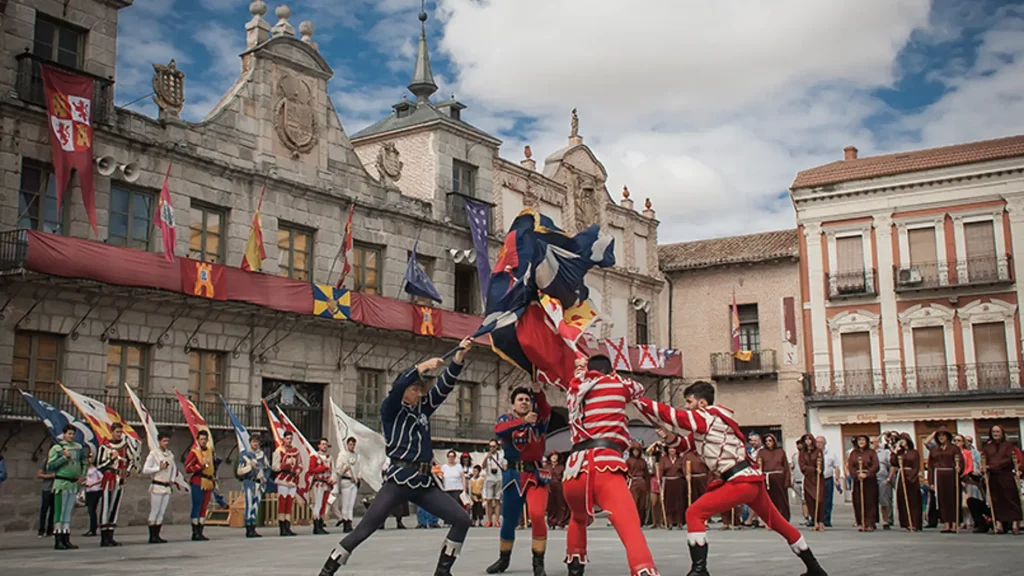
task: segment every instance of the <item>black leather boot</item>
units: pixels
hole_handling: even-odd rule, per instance
[[[451,576],[451,570],[456,560],[456,556],[447,553],[444,551],[440,554],[434,574],[434,576]]]
[[[333,576],[342,565],[346,564],[350,554],[349,552],[339,546],[332,551],[318,575],[319,576]]]
[[[114,545],[111,542],[112,538],[111,531],[108,529],[101,529],[101,540],[100,547],[109,547]]]
[[[163,526],[159,524],[155,526],[155,534],[157,543],[167,543],[167,541],[161,537],[160,533]]]
[[[193,541],[201,541],[200,534],[200,528],[198,524],[192,524],[191,526],[192,530],[192,534],[191,539]]]
[[[686,576],[710,576],[707,567],[708,544],[705,544],[697,546],[690,544],[689,549],[691,560],[691,568]]]
[[[351,520],[346,520],[344,521],[343,522],[343,533],[349,533],[353,531],[353,525]]]
[[[286,532],[285,521],[283,520],[279,520],[278,524],[279,528],[279,536],[286,536]]]
[[[567,564],[568,572],[567,571],[568,576],[583,576],[585,569],[585,565],[579,558],[575,558]]]
[[[798,555],[808,569],[802,576],[827,576],[827,574],[821,566],[809,548],[798,553]]]
[[[297,534],[292,531],[291,528],[291,524],[290,520],[286,521],[285,522],[285,536],[297,536]]]
[[[511,550],[500,550],[498,560],[486,568],[486,573],[491,574],[504,573],[508,568],[510,564]]]
[[[112,528],[108,530],[108,538],[109,546],[117,547],[123,545],[114,539],[114,534],[115,530]]]
[[[547,576],[544,566],[544,562],[545,556],[544,552],[532,551],[532,556],[533,576]]]
[[[71,532],[67,531],[63,533],[63,541],[66,549],[73,550],[80,548],[72,543],[71,544],[70,537],[70,533]]]
[[[148,528],[149,533],[149,537],[148,544],[154,544],[158,543],[156,536],[156,526],[151,524]]]
[[[67,547],[64,542],[63,538],[64,534],[55,531],[54,536],[54,543],[55,541],[54,548],[56,550],[67,550]]]
[[[325,535],[329,535],[331,533],[330,532],[326,530],[326,525],[327,519],[321,519],[320,522],[320,528],[321,534]]]

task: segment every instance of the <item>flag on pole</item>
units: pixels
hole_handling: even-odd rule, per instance
[[[92,429],[100,445],[112,437],[111,426],[115,423],[121,424],[125,436],[128,440],[130,455],[132,462],[131,466],[136,468],[141,449],[141,437],[117,412],[99,401],[71,390],[60,384],[62,389],[76,406]]]
[[[175,218],[170,196],[169,183],[169,174],[171,170],[171,163],[169,163],[165,177],[164,183],[158,198],[158,203],[154,219],[161,232],[164,258],[170,262],[174,262],[176,239],[176,229]]]
[[[630,362],[628,344],[625,336],[617,338],[609,338],[605,340],[606,347],[613,365],[613,370],[618,371],[624,371],[631,372],[632,368]]]
[[[97,452],[97,441],[94,433],[89,426],[77,419],[66,411],[59,410],[52,405],[37,398],[28,392],[16,387],[26,401],[47,428],[53,438],[58,442],[65,428],[69,423],[76,428],[75,441],[84,446],[90,447],[94,456]]]
[[[150,414],[128,384],[124,384],[132,403],[146,431],[146,438],[148,447],[151,452],[160,451],[158,431],[156,426]],[[181,470],[176,466],[172,466],[171,483],[180,490],[190,490],[190,485]]]
[[[266,257],[266,252],[264,247],[260,213],[263,199],[265,193],[266,185],[264,183],[258,202],[257,210],[255,212],[241,266],[241,270],[252,271],[261,271],[263,261]]]
[[[734,358],[740,361],[747,362],[751,361],[752,357],[752,352],[748,350],[742,350],[740,331],[740,324],[738,312],[738,307],[736,301],[735,292],[733,292],[731,310],[731,328],[732,340],[731,351]]]
[[[219,395],[235,431],[239,454],[249,451],[251,451],[249,444],[250,440],[250,435],[245,427],[230,408],[223,396]]]
[[[294,424],[283,410],[278,405],[277,409],[280,422],[285,430],[292,432],[294,438],[299,440],[298,450],[301,466],[303,473],[299,475],[298,482],[296,489],[297,494],[305,501],[307,501],[306,495],[310,487],[310,479],[307,473],[310,468],[310,461],[314,458],[318,458],[317,451],[309,442]]]
[[[417,261],[417,257],[418,239],[414,244],[409,258],[404,278],[404,291],[409,294],[415,296],[429,299],[441,303],[442,299],[431,279]]]
[[[92,106],[94,82],[91,78],[68,72],[43,64],[41,68],[42,84],[48,112],[51,135],[52,160],[56,182],[57,212],[61,211],[64,194],[70,182],[72,169],[78,172],[83,203],[92,229],[98,235],[95,203],[93,153]]]
[[[178,401],[183,411],[183,415],[194,440],[198,442],[197,438],[200,431],[205,431],[208,436],[208,446],[211,451],[215,450],[213,437],[205,420],[192,402],[175,388],[174,391]]]
[[[352,222],[354,210],[354,203],[351,203],[347,220],[344,228],[342,245],[339,248],[339,253],[335,259],[342,258],[343,262],[343,267],[338,281],[336,285],[337,288],[342,288],[348,275],[351,271],[351,266],[349,260],[349,254],[352,249],[353,244],[352,229]]]
[[[286,430],[284,426],[280,420],[268,406],[265,399],[263,398],[262,403],[268,418],[268,427],[273,437],[276,448],[281,446],[283,435]]]
[[[468,198],[464,198],[464,207],[470,227],[476,258],[475,262],[477,267],[479,284],[482,298],[486,301],[491,274],[488,249],[489,221],[489,212],[487,204]]]
[[[349,416],[330,399],[334,425],[338,444],[342,445],[350,437],[357,439],[356,453],[361,463],[359,467],[360,471],[359,477],[364,481],[376,492],[380,490],[382,483],[380,471],[384,466],[387,459],[385,438],[379,433],[364,425],[354,418]]]

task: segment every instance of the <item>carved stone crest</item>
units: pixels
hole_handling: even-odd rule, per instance
[[[577,187],[574,194],[575,208],[575,223],[577,232],[581,232],[591,225],[596,223],[597,217],[595,209],[596,207],[594,200],[594,188],[590,187],[584,187],[583,182],[577,182]]]
[[[400,159],[400,154],[395,144],[391,142],[387,142],[379,149],[377,157],[376,164],[381,180],[385,181],[396,182],[400,181],[403,164]]]
[[[152,81],[152,86],[154,93],[154,101],[159,108],[161,118],[170,118],[177,119],[185,101],[184,88],[184,73],[176,68],[176,62],[173,58],[168,65],[153,64],[155,72]]]
[[[275,107],[274,126],[281,141],[292,153],[293,158],[309,152],[318,142],[318,127],[313,102],[314,96],[312,88],[306,81],[286,75],[278,82],[276,93],[278,99]]]

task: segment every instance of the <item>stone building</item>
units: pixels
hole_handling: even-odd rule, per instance
[[[668,317],[671,329],[668,347],[679,349],[684,359],[683,380],[671,388],[673,404],[682,405],[681,387],[698,380],[712,381],[716,388],[716,402],[734,410],[747,432],[773,433],[789,454],[806,427],[802,394],[803,352],[797,318],[800,300],[798,233],[795,229],[658,246],[660,269],[666,277],[665,299],[670,307]],[[737,304],[741,349],[753,353],[750,361],[737,360],[732,353],[732,298]]]
[[[416,360],[443,353],[478,324],[482,305],[476,283],[471,240],[458,197],[470,195],[492,204],[491,262],[499,249],[504,225],[521,206],[533,206],[553,215],[569,232],[595,221],[619,233],[620,265],[591,279],[619,330],[639,330],[653,342],[658,330],[654,295],[661,283],[655,259],[657,220],[608,198],[604,170],[574,131],[568,148],[551,157],[543,172],[498,158],[499,141],[460,119],[464,105],[454,101],[433,103],[428,52],[423,37],[411,91],[417,101],[397,104],[391,118],[349,139],[327,93],[332,71],[316,47],[312,23],[301,22],[297,38],[287,6],[277,6],[272,26],[263,0],[252,2],[238,79],[204,120],[192,124],[179,118],[187,93],[187,78],[173,65],[153,65],[158,119],[114,106],[117,14],[132,0],[13,0],[1,3],[0,117],[0,378],[73,412],[56,382],[105,401],[131,422],[137,420],[122,391],[124,381],[135,387],[159,425],[175,429],[172,449],[179,454],[191,443],[172,391],[188,393],[214,429],[223,495],[238,486],[231,472],[235,442],[220,401],[221,394],[250,429],[265,429],[261,398],[281,406],[308,436],[332,435],[324,409],[330,398],[355,417],[375,426],[380,402],[393,376]],[[96,232],[90,226],[76,173],[58,211],[47,115],[39,70],[43,62],[91,79]],[[0,388],[0,440],[11,478],[0,489],[0,531],[34,529],[38,508],[36,472],[50,440],[13,386]],[[483,346],[473,352],[456,391],[434,418],[437,445],[467,446],[488,440],[508,387],[526,380]],[[224,265],[227,277],[253,287],[245,298],[218,300],[191,296],[159,279],[178,269],[163,261],[161,233],[153,218],[166,173],[174,210],[178,261]],[[352,319],[370,304],[391,311],[385,320],[360,322],[329,319],[300,310],[276,289],[334,285],[341,267],[336,259],[350,205],[354,205],[353,269],[345,285],[353,294]],[[414,335],[411,298],[402,290],[403,271],[416,239],[421,260],[443,297],[444,338]],[[238,271],[261,196],[260,217],[266,254],[261,274]],[[148,511],[147,481],[135,476],[128,481],[121,523],[142,523]],[[174,497],[169,514],[171,522],[187,519],[187,497]],[[126,273],[133,266],[152,271],[152,276]]]
[[[1016,258],[1024,241],[1024,136],[872,157],[859,157],[855,147],[846,147],[843,159],[798,173],[791,187],[801,238],[802,331],[809,377],[805,391],[811,432],[825,435],[831,446],[849,447],[852,435],[890,430],[909,433],[919,441],[941,427],[974,437],[979,444],[987,439],[989,427],[998,422],[1017,443],[1024,415],[1024,390],[1021,386],[1021,331],[1019,303],[1022,299],[1024,263]]]

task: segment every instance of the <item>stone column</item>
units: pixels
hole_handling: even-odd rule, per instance
[[[812,348],[809,352],[813,359],[812,366],[815,376],[814,382],[816,390],[821,391],[829,389],[831,382],[827,375],[830,368],[829,347],[829,338],[825,307],[826,299],[824,284],[824,275],[822,239],[822,229],[820,223],[808,223],[803,226],[807,244],[807,255],[806,264],[808,275],[810,297]]]
[[[892,246],[892,214],[883,214],[874,217],[875,237],[875,245],[878,269],[877,274],[882,334],[884,340],[883,359],[882,364],[886,379],[886,389],[895,390],[901,386],[901,363],[899,333],[894,278],[894,262]]]

